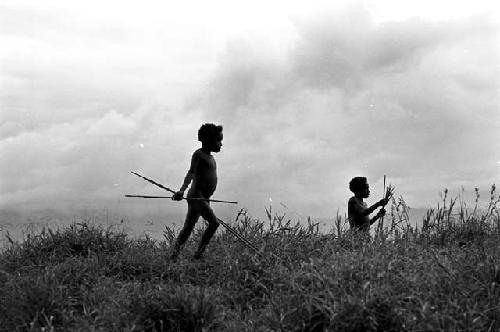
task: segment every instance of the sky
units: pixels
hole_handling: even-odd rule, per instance
[[[219,181],[214,198],[240,201],[238,206],[215,205],[215,211],[229,217],[242,207],[257,216],[269,205],[299,216],[327,217],[346,210],[349,180],[355,176],[366,176],[373,190],[368,202],[382,196],[384,175],[411,207],[426,207],[438,202],[441,190],[473,192],[476,186],[485,197],[492,183],[500,184],[500,103],[499,11],[495,1],[335,1],[169,1],[0,1],[0,209],[24,211],[40,209],[69,210],[104,208],[116,213],[145,213],[152,210],[177,218],[185,212],[185,206],[176,202],[123,198],[123,194],[167,194],[129,173],[134,170],[173,189],[180,188],[193,151],[198,148],[197,131],[201,123],[212,122],[224,125],[223,150],[216,155]]]

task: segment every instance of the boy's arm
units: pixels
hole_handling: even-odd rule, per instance
[[[382,208],[370,221],[370,225],[371,225],[386,214],[386,210]]]
[[[376,203],[368,208],[367,208],[363,211],[363,215],[366,216],[367,216],[374,212],[375,209],[378,208],[378,202]]]
[[[369,215],[370,214],[379,207],[383,207],[373,219],[371,219],[370,224],[372,224],[381,217],[385,215],[386,212],[384,208],[388,203],[390,198],[392,197],[394,190],[394,186],[393,188],[390,184],[386,191],[385,196],[384,198],[374,204],[365,211],[365,215]]]
[[[384,198],[382,199],[371,206],[365,210],[365,215],[368,215],[372,213],[379,207],[384,207],[388,202],[388,198]]]
[[[190,171],[188,171],[185,177],[182,185],[180,189],[178,191],[183,193],[187,188],[191,182],[193,178],[193,173]]]
[[[172,199],[177,200],[182,200],[185,191],[191,182],[193,180],[195,171],[199,160],[199,157],[197,151],[193,154],[191,161],[191,164],[189,169],[185,177],[182,185],[180,189],[176,192],[172,198]]]

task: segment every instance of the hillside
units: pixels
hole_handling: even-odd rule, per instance
[[[285,217],[270,213],[267,221],[255,220],[243,211],[231,226],[261,250],[256,255],[221,226],[202,261],[190,260],[201,234],[198,228],[188,243],[179,261],[173,263],[167,259],[170,246],[176,234],[166,226],[163,239],[159,241],[148,238],[135,239],[113,229],[91,224],[73,224],[57,231],[47,229],[20,242],[12,240],[0,256],[0,329],[7,331],[244,331],[499,331],[500,324],[500,218],[495,204],[492,209],[480,215],[468,213],[453,219],[450,208],[443,207],[435,211],[423,228],[416,229],[401,222],[404,211],[397,211],[388,227],[376,233],[371,241],[367,242],[343,229],[336,229],[327,234],[320,232],[317,224],[310,221],[305,224],[293,223]],[[340,217],[337,224],[341,225],[345,222]]]

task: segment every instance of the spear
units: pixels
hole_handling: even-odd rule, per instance
[[[236,237],[241,241],[249,248],[253,250],[255,252],[260,255],[260,253],[258,249],[249,241],[235,230],[233,228],[223,221],[221,219],[217,218],[218,222],[229,231],[232,235]]]
[[[130,198],[137,198],[156,199],[166,199],[170,198],[170,199],[174,196],[160,196],[140,195],[132,195],[128,194],[123,196]],[[198,200],[212,202],[228,203],[233,204],[238,204],[238,202],[234,201],[229,201],[219,200],[200,198],[195,198],[183,197],[183,199],[188,200]]]
[[[163,186],[163,185],[152,180],[135,172],[131,171],[131,173],[153,184],[161,188],[174,194],[176,193],[175,191],[167,187]]]
[[[135,172],[131,171],[131,173],[161,188],[174,194],[176,193],[175,191],[153,180],[146,177]],[[238,202],[232,201],[219,200],[200,198],[187,198],[183,197],[182,199],[189,200],[202,200],[210,202],[216,202],[234,204],[238,204]],[[125,197],[129,197],[150,198],[170,198],[172,197],[160,196],[155,196],[135,195],[125,195]]]
[[[383,184],[383,198],[387,198],[386,187],[386,176],[384,173]],[[381,231],[383,226],[383,222],[384,216],[383,216],[379,219],[378,228],[379,232]]]
[[[394,188],[391,183],[386,189],[386,175],[384,175],[384,179],[383,183],[384,187],[384,194],[383,198],[384,198],[388,199],[392,197],[394,192]],[[379,219],[378,228],[377,226],[379,233],[382,229],[384,216],[383,216]]]
[[[221,219],[217,218],[218,222],[227,229],[230,233],[236,237],[241,241],[249,248],[253,250],[256,254],[262,257],[263,257],[263,253],[249,241]],[[281,257],[271,252],[268,254],[270,254],[275,258],[281,261],[282,261]]]

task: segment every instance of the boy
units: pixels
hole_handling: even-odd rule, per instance
[[[198,135],[198,140],[202,142],[202,147],[193,153],[189,170],[179,191],[174,194],[172,200],[182,200],[184,192],[191,182],[193,182],[187,194],[187,198],[202,198],[197,200],[187,200],[188,208],[183,228],[178,236],[171,255],[172,260],[176,260],[182,247],[189,237],[197,222],[200,216],[208,222],[208,226],[203,235],[198,248],[193,258],[200,259],[210,240],[216,231],[219,225],[218,221],[208,201],[202,199],[209,199],[216,189],[217,181],[216,163],[211,152],[220,152],[223,138],[222,126],[210,123],[206,123],[199,128]]]
[[[362,232],[368,235],[370,226],[372,224],[380,218],[385,215],[386,211],[383,207],[388,204],[390,190],[388,190],[385,197],[373,205],[368,208],[366,203],[362,200],[370,195],[369,185],[366,177],[355,177],[350,181],[349,186],[350,189],[355,195],[348,200],[348,218],[351,229]],[[382,207],[376,215],[370,220],[369,215],[375,211],[378,207]]]

